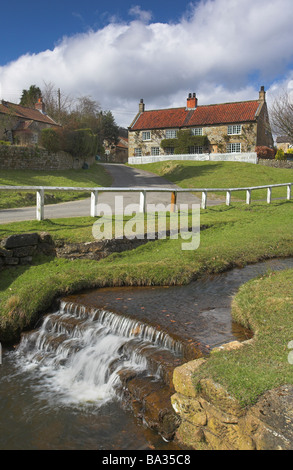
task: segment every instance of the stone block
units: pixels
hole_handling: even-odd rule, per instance
[[[39,240],[39,235],[36,233],[27,233],[29,234],[24,234],[12,235],[1,241],[1,246],[6,249],[12,249],[20,247],[37,245]]]
[[[188,422],[184,421],[179,427],[176,432],[176,439],[180,444],[193,449],[198,450],[206,450],[205,434],[202,428],[194,425]]]
[[[173,382],[176,392],[189,397],[197,397],[198,395],[193,382],[193,375],[200,366],[205,363],[205,359],[197,359],[184,364],[179,367],[175,368],[173,375]]]
[[[242,408],[237,400],[229,394],[225,388],[208,377],[207,379],[200,379],[201,396],[208,402],[212,404],[223,412],[240,417],[246,412]]]
[[[3,258],[8,258],[13,256],[13,252],[0,247],[0,259]]]
[[[207,415],[205,411],[198,400],[194,398],[189,398],[177,393],[171,396],[171,402],[174,410],[178,413],[183,421],[187,421],[195,426],[206,426],[207,422]]]
[[[35,246],[25,246],[13,249],[13,256],[16,257],[22,258],[26,257],[30,257],[34,254],[35,254],[37,249],[37,245],[33,245]]]
[[[19,263],[19,258],[11,257],[5,259],[5,264],[8,265],[12,266],[20,264]]]
[[[253,434],[256,445],[258,450],[293,450],[293,385],[285,385],[273,390],[266,392],[248,412],[246,422],[246,430]]]
[[[208,416],[216,418],[218,421],[224,424],[238,424],[239,422],[239,416],[236,416],[230,413],[223,412],[223,411],[209,402],[200,397],[199,400],[200,405],[204,411],[205,411]]]
[[[23,257],[19,259],[19,264],[22,265],[30,265],[32,263],[32,259],[34,259],[30,256],[26,256],[28,257]]]

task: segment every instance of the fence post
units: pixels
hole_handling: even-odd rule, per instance
[[[177,197],[177,192],[175,191],[171,193],[171,212],[175,212],[176,211]]]
[[[41,189],[37,190],[36,197],[37,202],[36,213],[36,217],[38,221],[44,220],[44,190],[43,188],[39,188]]]
[[[291,184],[287,186],[287,200],[290,200],[291,198]]]
[[[272,189],[270,186],[267,191],[267,203],[269,204],[271,203]]]
[[[140,192],[140,212],[145,213],[146,211],[146,191],[144,190]]]
[[[226,194],[226,205],[229,206],[230,206],[231,200],[231,191],[227,191]]]
[[[246,204],[249,204],[247,205],[251,204],[251,189],[248,189],[246,192]]]
[[[203,191],[202,194],[202,200],[201,207],[202,209],[206,209],[207,205],[207,191]]]
[[[98,190],[96,190],[91,192],[91,209],[90,213],[91,217],[95,217],[97,216],[97,212],[98,196]]]

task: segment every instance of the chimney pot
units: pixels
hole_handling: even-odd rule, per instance
[[[45,105],[42,100],[42,98],[41,96],[38,100],[38,101],[35,105],[35,109],[40,111],[41,113],[45,114]]]
[[[141,99],[139,105],[139,112],[142,113],[145,111],[145,106],[144,101],[145,100]]]
[[[196,97],[196,93],[189,93],[187,101],[187,109],[196,109],[198,104],[198,101]]]
[[[259,102],[265,102],[266,96],[265,87],[263,86],[261,86],[259,94]]]

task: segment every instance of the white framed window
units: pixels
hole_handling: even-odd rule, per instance
[[[166,139],[177,138],[177,132],[179,132],[175,129],[170,129],[166,130],[166,135],[165,133]]]
[[[160,148],[158,147],[151,147],[151,154],[152,156],[156,156],[160,155]]]
[[[241,143],[231,143],[227,144],[227,153],[240,153],[241,151]]]
[[[236,124],[238,125],[229,125],[228,128],[228,135],[237,135],[241,134],[242,129],[242,125]]]
[[[200,135],[200,136],[203,135],[203,129],[201,128],[192,128],[191,131],[191,135],[197,136]]]
[[[142,134],[142,139],[143,141],[150,140],[151,140],[151,132],[149,131],[143,131]]]
[[[189,153],[192,154],[202,154],[203,152],[203,147],[201,146],[193,146],[189,147]]]
[[[141,148],[135,148],[134,151],[134,156],[138,157],[142,156],[142,153]]]

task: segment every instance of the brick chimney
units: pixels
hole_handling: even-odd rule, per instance
[[[45,104],[43,102],[41,96],[38,100],[38,101],[35,105],[35,109],[39,111],[43,114],[45,114]]]
[[[266,100],[266,96],[265,87],[263,86],[261,86],[261,88],[259,92],[259,100],[257,101],[261,102],[265,102]]]
[[[143,113],[145,110],[145,106],[144,101],[145,100],[141,99],[139,105],[139,113]]]
[[[195,93],[189,93],[189,95],[187,99],[187,109],[196,109],[198,104],[198,100]]]

